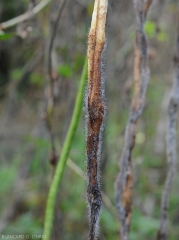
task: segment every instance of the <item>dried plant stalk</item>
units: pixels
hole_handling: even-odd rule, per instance
[[[168,112],[167,134],[167,155],[168,167],[168,171],[162,198],[161,207],[160,226],[158,231],[157,240],[167,240],[168,228],[167,224],[168,220],[168,215],[169,201],[171,193],[173,182],[174,175],[175,175],[177,160],[176,139],[175,140],[176,126],[176,120],[178,111],[179,101],[179,26],[178,28],[178,32],[176,49],[176,53],[174,57],[174,64],[175,70],[174,74],[173,89],[171,94]]]
[[[115,184],[116,200],[116,204],[119,216],[121,223],[121,240],[127,240],[130,228],[131,219],[132,213],[132,167],[132,151],[134,147],[137,128],[137,123],[140,116],[143,110],[145,101],[145,97],[149,79],[150,75],[148,65],[148,46],[147,39],[146,35],[144,31],[144,25],[146,21],[148,10],[152,2],[151,0],[144,1],[140,0],[134,0],[134,3],[136,11],[136,15],[138,27],[136,34],[136,38],[134,52],[135,56],[134,61],[134,96],[132,102],[130,114],[129,121],[126,128],[125,137],[125,144],[122,155],[120,161],[120,172],[116,180]]]
[[[104,94],[105,94],[105,78],[103,61],[106,47],[105,42],[105,27],[108,2],[108,0],[95,0],[94,9],[92,19],[91,26],[88,37],[88,84],[87,95],[85,101],[87,111],[86,120],[86,132],[87,138],[86,142],[87,154],[87,197],[89,205],[90,225],[89,239],[92,240],[96,239],[98,228],[99,219],[102,203],[102,199],[100,189],[100,162],[102,146],[102,134],[104,129],[104,125],[106,109]]]
[[[49,85],[50,93],[46,109],[46,120],[48,131],[49,129],[50,137],[51,148],[50,163],[54,166],[55,166],[57,162],[57,157],[58,159],[56,152],[54,134],[53,123],[55,102],[54,89],[54,84],[57,77],[56,75],[57,75],[53,70],[52,58],[52,54],[54,43],[58,30],[59,24],[65,5],[67,1],[65,0],[63,0],[59,5],[58,12],[57,10],[57,15],[52,27],[50,38],[48,53],[48,58],[47,56],[48,63],[47,63],[49,79]]]

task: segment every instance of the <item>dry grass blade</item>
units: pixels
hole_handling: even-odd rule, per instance
[[[129,121],[126,128],[125,137],[125,144],[122,155],[120,161],[120,172],[117,177],[115,185],[116,199],[116,204],[119,216],[121,223],[121,240],[127,240],[130,228],[131,219],[132,213],[132,167],[132,151],[134,147],[137,128],[137,123],[140,116],[143,110],[145,101],[145,97],[149,79],[150,77],[148,65],[148,48],[147,39],[146,35],[144,31],[144,23],[145,25],[148,10],[152,2],[151,0],[145,2],[140,0],[134,0],[134,3],[136,11],[136,15],[138,27],[136,34],[135,50],[134,52],[135,56],[134,65],[134,96],[132,102],[130,114]]]
[[[167,224],[168,220],[168,214],[169,202],[172,188],[174,175],[175,175],[177,159],[176,141],[175,137],[176,129],[176,122],[178,110],[179,102],[179,26],[178,28],[178,32],[176,50],[176,54],[174,57],[174,64],[175,70],[174,74],[173,89],[171,94],[168,112],[167,136],[167,151],[168,171],[165,186],[162,198],[161,207],[160,225],[157,237],[157,240],[167,240],[168,228]]]
[[[105,100],[104,96],[105,92],[105,82],[104,67],[103,62],[105,51],[105,27],[108,2],[108,0],[95,0],[94,8],[91,25],[88,38],[88,86],[87,95],[85,101],[87,116],[86,114],[87,143],[86,141],[87,155],[87,178],[88,176],[87,185],[87,196],[89,205],[90,225],[89,239],[92,240],[96,239],[98,228],[99,218],[101,209],[102,201],[100,187],[100,165],[101,152],[102,144],[102,135],[104,128],[105,115],[106,111]]]

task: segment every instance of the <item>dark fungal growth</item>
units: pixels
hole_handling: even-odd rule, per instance
[[[105,66],[104,64],[106,44],[105,35],[105,29],[106,17],[108,1],[100,0],[96,0],[95,2],[91,26],[88,37],[88,81],[87,92],[85,101],[86,111],[86,139],[87,161],[87,197],[89,205],[90,224],[89,239],[91,240],[96,239],[98,231],[98,227],[100,214],[102,203],[102,198],[100,188],[100,163],[102,147],[102,142],[105,120],[106,113],[105,94]]]

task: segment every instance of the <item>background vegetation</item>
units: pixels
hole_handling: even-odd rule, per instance
[[[0,31],[0,162],[0,239],[2,234],[42,234],[47,195],[54,171],[54,167],[49,164],[50,152],[50,135],[45,119],[47,100],[49,96],[47,68],[47,52],[51,28],[55,18],[59,1],[53,0],[48,6],[32,18],[6,31]],[[169,2],[160,0],[153,4],[145,29],[149,39],[151,77],[144,112],[140,120],[133,157],[134,177],[134,204],[133,217],[130,236],[130,240],[144,239],[149,240],[155,238],[159,223],[161,197],[167,169],[165,147],[166,118],[172,81],[172,59],[176,36],[178,9],[178,2],[174,0]],[[118,164],[124,141],[124,132],[128,116],[133,90],[133,48],[136,28],[135,15],[132,1],[118,1],[110,0],[108,9],[107,28],[108,47],[107,52],[107,85],[108,113],[101,167],[102,173],[102,190],[108,198],[104,201],[101,219],[100,240],[114,240],[118,238],[119,232],[119,225],[114,203],[114,183],[118,170]],[[55,84],[55,102],[53,126],[57,153],[59,156],[62,147],[72,114],[77,91],[86,53],[86,41],[93,8],[93,1],[81,0],[68,0],[62,14],[59,27],[52,54],[54,73],[56,77]],[[70,153],[70,158],[59,190],[52,239],[74,240],[87,239],[88,231],[88,214],[86,208],[86,184],[84,180],[84,176],[77,167],[85,172],[85,148],[83,116],[81,118]],[[170,203],[169,218],[169,240],[177,240],[179,235],[179,209],[178,201],[179,176],[176,175]],[[0,0],[0,22],[6,21],[27,11],[31,6],[28,0]]]

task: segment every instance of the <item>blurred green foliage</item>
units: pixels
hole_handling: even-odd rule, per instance
[[[9,235],[10,232],[12,236],[13,235],[30,235],[30,236],[34,235],[38,235],[42,234],[42,225],[41,221],[36,218],[32,213],[25,213],[20,216],[14,224],[6,228],[4,234]],[[15,238],[10,238],[8,239],[12,240]]]
[[[20,80],[20,78],[21,78],[23,73],[22,70],[23,69],[18,68],[16,69],[14,69],[11,74],[12,79],[16,81]]]
[[[8,40],[14,36],[14,34],[12,33],[6,33],[1,30],[0,31],[0,41],[4,41]]]
[[[155,22],[151,21],[147,21],[144,28],[146,33],[149,38],[153,38],[155,36],[156,32],[156,26]]]
[[[70,77],[72,73],[71,66],[67,64],[62,64],[61,66],[60,64],[57,70],[58,74],[65,78],[69,78]]]
[[[33,85],[37,86],[38,87],[42,87],[44,82],[44,78],[43,77],[40,73],[35,72],[31,74],[30,77],[29,82]]]

